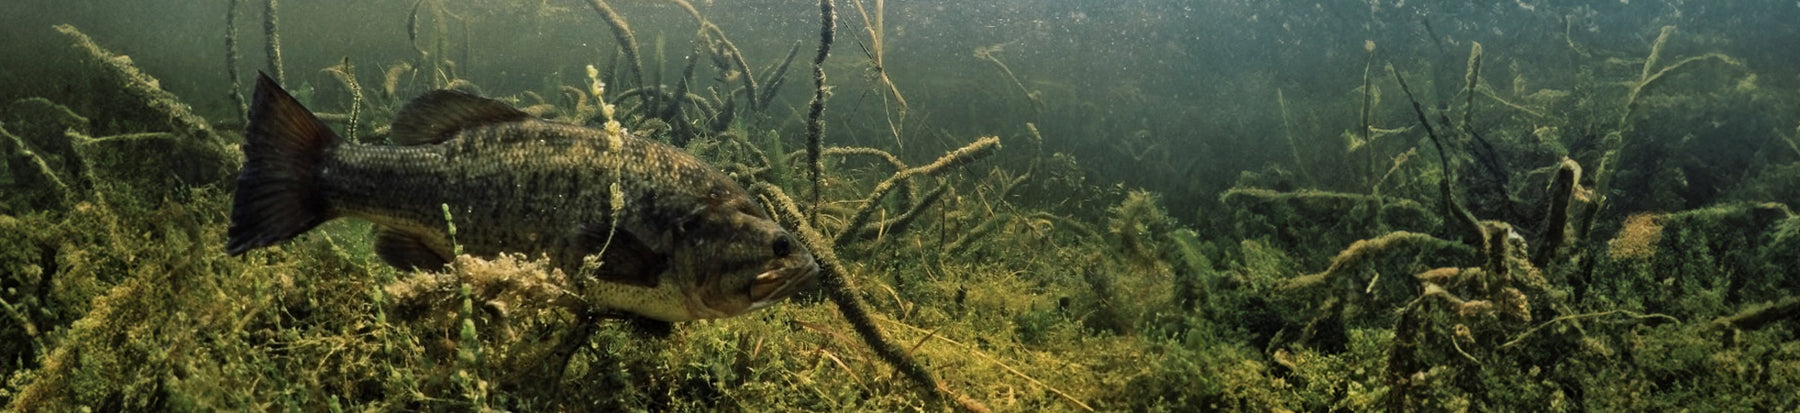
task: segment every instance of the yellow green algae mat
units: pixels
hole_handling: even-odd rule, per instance
[[[0,235],[0,403],[9,411],[1554,411],[1800,411],[1800,404],[1800,98],[1800,10],[1790,2],[1277,2],[1236,0],[1048,1],[694,0],[93,1],[16,0],[0,10]]]

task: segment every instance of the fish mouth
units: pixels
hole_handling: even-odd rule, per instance
[[[796,264],[773,269],[759,274],[754,279],[749,291],[751,303],[749,310],[754,310],[766,307],[779,302],[793,295],[811,283],[816,277],[818,270],[818,266],[809,259]]]

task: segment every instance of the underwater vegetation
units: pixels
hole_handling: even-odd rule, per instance
[[[1390,58],[1373,39],[1346,51],[1358,62],[1332,98],[1304,100],[1293,89],[1266,94],[1281,124],[1258,137],[1278,148],[1265,166],[1204,177],[1224,189],[1199,194],[1152,190],[1106,181],[1100,164],[1131,158],[1150,176],[1180,170],[1152,131],[1062,138],[1081,129],[1052,127],[1111,103],[1086,101],[1021,69],[1019,45],[984,46],[971,57],[991,72],[977,91],[1012,101],[991,114],[1012,124],[998,132],[963,136],[933,124],[959,115],[934,106],[934,83],[912,81],[884,0],[822,1],[804,10],[819,28],[766,54],[718,23],[709,4],[592,0],[494,5],[514,13],[572,15],[601,35],[598,59],[578,72],[523,87],[471,69],[469,22],[488,10],[437,0],[408,1],[402,53],[378,62],[333,57],[327,67],[292,67],[299,36],[280,36],[282,3],[229,1],[224,64],[215,97],[177,96],[129,57],[74,25],[42,26],[68,45],[59,67],[70,86],[0,104],[0,402],[10,411],[418,410],[495,411],[1787,411],[1800,409],[1800,161],[1800,98],[1787,73],[1762,73],[1725,40],[1668,25],[1644,28],[1642,45],[1585,44],[1578,34],[1554,33],[1561,65],[1545,69],[1478,42],[1438,46],[1449,59]],[[408,98],[447,88],[493,97],[543,119],[630,131],[681,147],[729,174],[818,258],[822,283],[788,302],[735,318],[663,325],[608,318],[579,301],[576,284],[542,257],[462,255],[441,272],[396,270],[374,256],[371,224],[341,219],[285,244],[228,257],[224,251],[243,128],[238,29],[262,31],[259,68],[292,89],[350,142],[389,145],[392,121]],[[686,46],[645,32],[647,9],[678,15],[695,34]],[[1113,152],[1083,151],[1056,142],[1103,140]],[[1320,112],[1349,123],[1321,127]]]

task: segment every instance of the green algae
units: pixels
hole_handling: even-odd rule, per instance
[[[752,187],[800,188],[818,167],[817,209],[785,211],[772,190],[758,191],[777,217],[817,214],[817,244],[836,248],[845,293],[810,295],[743,317],[683,324],[665,332],[595,316],[565,297],[567,281],[530,257],[461,258],[444,274],[398,272],[372,259],[368,224],[338,221],[309,236],[233,260],[222,253],[237,133],[181,113],[174,95],[124,91],[157,83],[116,56],[85,62],[114,88],[14,101],[1,119],[5,199],[0,201],[1,402],[13,410],[427,410],[888,411],[957,408],[1008,411],[1319,411],[1616,410],[1777,411],[1800,406],[1800,352],[1793,319],[1800,223],[1792,214],[1793,155],[1770,155],[1733,197],[1695,195],[1681,183],[1695,174],[1634,161],[1695,144],[1649,132],[1675,114],[1713,111],[1703,102],[1723,83],[1736,105],[1768,97],[1731,57],[1660,58],[1672,32],[1665,29],[1638,70],[1586,74],[1633,84],[1624,98],[1577,91],[1576,113],[1607,113],[1603,146],[1570,153],[1569,135],[1507,123],[1487,135],[1504,152],[1543,163],[1513,170],[1486,170],[1469,127],[1476,105],[1518,107],[1503,118],[1578,125],[1502,99],[1469,70],[1439,155],[1419,155],[1420,131],[1382,132],[1410,137],[1359,148],[1356,162],[1395,156],[1387,176],[1336,183],[1324,169],[1285,179],[1279,167],[1250,173],[1198,211],[1171,210],[1163,194],[1089,182],[1076,154],[1047,152],[1034,125],[1001,139],[945,138],[935,154],[852,147],[820,148],[824,155],[872,155],[812,162],[783,150],[805,142],[800,134],[747,129],[743,120],[693,138],[686,146]],[[347,99],[346,129],[376,131],[414,88],[396,80],[410,67],[454,67],[447,60],[391,65],[384,99]],[[1612,187],[1631,189],[1605,203],[1593,178],[1578,180],[1559,220],[1547,186],[1561,156],[1600,167]],[[1527,259],[1548,233],[1538,222],[1583,224],[1546,266]],[[601,113],[578,86],[570,99],[534,101],[582,123]],[[1481,220],[1470,243],[1441,208],[1447,193],[1463,199]],[[618,116],[631,127],[675,129],[640,106]],[[1475,181],[1498,173],[1514,182],[1494,192]],[[1033,98],[1033,110],[1079,104]],[[922,388],[907,363],[921,369],[937,388]],[[846,316],[843,301],[859,302],[866,315]],[[105,51],[67,27],[83,50]],[[750,92],[749,101],[767,107],[769,98]],[[1377,194],[1367,182],[1394,182]]]

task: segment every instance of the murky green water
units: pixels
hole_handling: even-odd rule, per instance
[[[0,332],[0,402],[17,411],[261,410],[892,411],[918,408],[1009,411],[1780,411],[1800,409],[1799,299],[1800,91],[1798,6],[1778,1],[1493,2],[1025,1],[986,2],[834,0],[830,49],[821,62],[821,3],[802,1],[111,1],[16,0],[0,11]],[[493,98],[544,120],[602,128],[607,124],[684,149],[726,174],[819,258],[821,283],[789,301],[739,317],[671,324],[651,322],[585,295],[586,280],[524,255],[454,257],[445,272],[398,271],[375,256],[374,224],[343,218],[278,246],[230,257],[224,252],[256,72],[267,72],[350,145],[392,145],[392,124],[412,98],[440,88]]]

